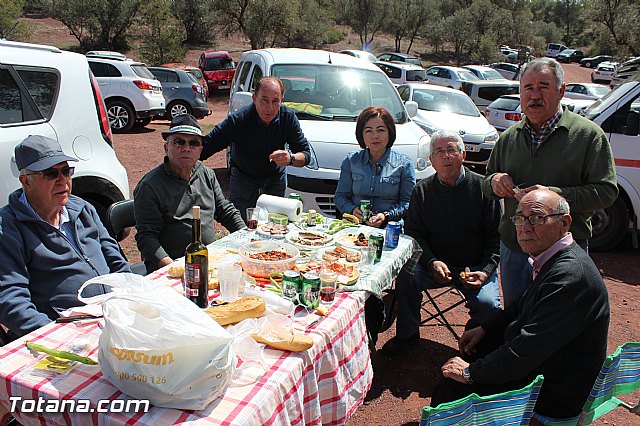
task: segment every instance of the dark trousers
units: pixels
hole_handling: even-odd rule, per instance
[[[265,194],[283,197],[287,186],[287,178],[286,173],[277,174],[263,178],[254,178],[243,173],[235,167],[231,167],[230,176],[230,200],[239,211],[244,221],[246,222],[246,208],[255,207],[259,195]]]

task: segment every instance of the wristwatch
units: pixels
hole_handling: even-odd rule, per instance
[[[293,166],[295,159],[295,157],[293,153],[290,153],[290,157],[288,165]]]
[[[474,384],[472,379],[470,375],[469,367],[463,369],[462,375],[464,379],[467,384],[472,385]]]

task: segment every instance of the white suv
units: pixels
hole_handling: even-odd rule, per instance
[[[0,168],[0,206],[8,203],[8,195],[20,186],[14,155],[14,147],[29,135],[43,135],[56,140],[60,143],[64,152],[79,159],[74,165],[76,169],[73,181],[73,193],[92,203],[103,219],[107,208],[113,202],[129,198],[129,185],[126,171],[118,160],[112,147],[111,135],[104,103],[101,99],[96,81],[92,76],[86,59],[83,55],[62,51],[55,47],[0,40],[0,158],[2,162]]]
[[[274,76],[279,78],[285,86],[284,104],[295,110],[303,131],[311,146],[311,163],[304,168],[288,167],[288,191],[300,194],[305,210],[314,209],[326,215],[335,215],[334,196],[340,174],[341,163],[348,153],[360,149],[355,136],[356,118],[363,109],[370,106],[384,106],[395,119],[397,136],[393,149],[408,155],[414,163],[418,180],[434,173],[425,154],[430,137],[409,118],[417,114],[417,102],[407,101],[406,109],[393,85],[386,75],[374,64],[348,55],[318,50],[292,49],[262,49],[243,53],[238,64],[231,89],[229,108],[230,113],[252,102],[251,96],[257,81],[264,76]]]
[[[101,94],[107,106],[107,112],[112,130],[116,133],[126,133],[136,124],[143,126],[149,124],[153,117],[165,114],[165,101],[161,84],[147,68],[143,63],[134,61],[117,52],[99,51],[87,52],[87,56],[90,68],[99,83]]]

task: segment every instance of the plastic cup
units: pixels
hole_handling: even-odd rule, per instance
[[[256,210],[256,208],[247,208],[246,211],[246,215],[247,225],[248,229],[253,230],[257,228],[258,224],[258,216]]]
[[[377,247],[372,245],[365,247],[362,252],[363,258],[363,263],[365,266],[369,266],[369,267],[374,265],[377,253]]]
[[[321,281],[320,288],[320,298],[322,304],[330,304],[334,302],[336,291],[338,273],[330,270],[322,270],[319,276]]]
[[[218,266],[218,275],[220,286],[221,297],[223,302],[233,302],[237,300],[241,285],[243,284],[242,273],[242,268],[240,265],[233,263],[225,263]]]

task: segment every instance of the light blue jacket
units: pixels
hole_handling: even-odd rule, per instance
[[[412,191],[416,183],[415,170],[411,159],[404,154],[388,149],[380,160],[378,166],[371,163],[368,149],[363,149],[348,154],[341,166],[341,173],[335,195],[335,205],[341,213],[352,213],[353,209],[357,207],[362,199],[369,199],[372,203],[371,211],[376,213],[387,212],[389,221],[398,221],[404,218],[411,196]]]
[[[74,226],[77,250],[62,232],[51,225],[33,216],[26,206],[19,199],[23,189],[18,189],[9,195],[9,204],[0,209],[0,322],[10,329],[11,337],[22,336],[48,323],[59,316],[56,311],[83,304],[77,300],[77,290],[87,280],[96,276],[116,272],[130,272],[129,264],[122,255],[115,240],[110,236],[100,220],[94,207],[80,198],[72,195],[66,206],[71,222]],[[106,290],[97,286],[91,286],[82,296],[90,296],[102,293]]]

